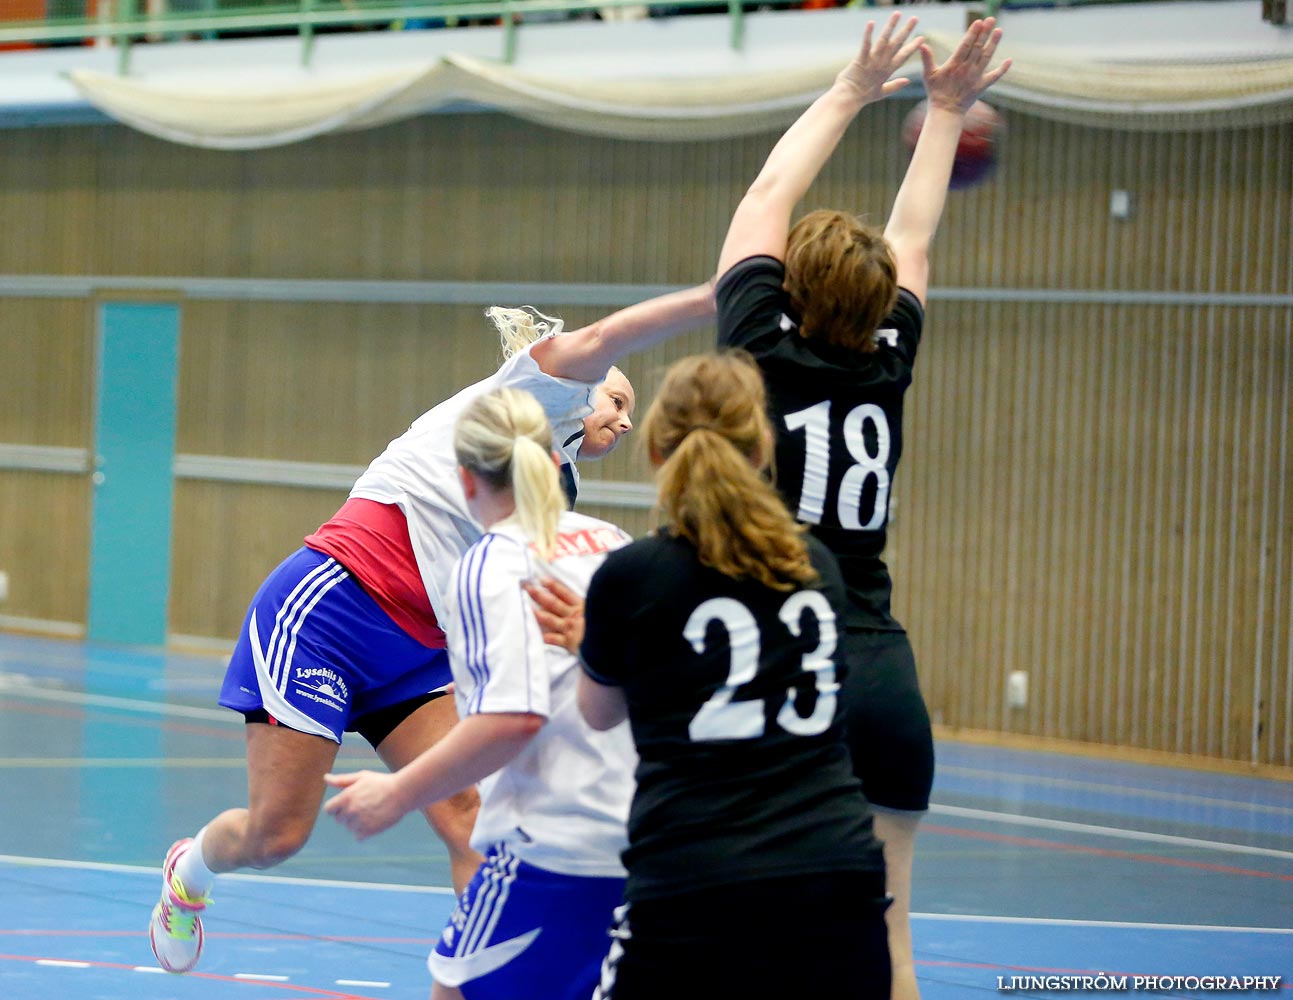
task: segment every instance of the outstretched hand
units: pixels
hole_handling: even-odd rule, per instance
[[[922,42],[920,49],[924,70],[924,83],[930,105],[963,113],[967,111],[984,91],[1002,77],[1010,68],[1011,60],[1007,59],[995,69],[988,70],[1002,35],[1002,29],[995,27],[995,18],[990,17],[972,22],[955,50],[942,65],[936,64],[932,51]]]
[[[562,647],[572,654],[577,655],[584,635],[584,602],[576,592],[555,579],[547,578],[537,583],[527,581],[523,587],[534,603],[534,614],[540,625],[545,644]]]
[[[875,21],[868,21],[858,55],[837,75],[836,82],[849,87],[867,104],[897,92],[911,81],[907,78],[890,78],[894,72],[907,62],[916,50],[924,45],[923,35],[911,39],[918,18],[912,17],[900,28],[901,12],[894,12],[886,22],[878,38],[873,41]]]
[[[393,775],[366,770],[343,774],[330,773],[324,777],[327,784],[344,790],[325,804],[324,810],[355,835],[356,839],[361,841],[388,829],[401,819],[407,810],[401,805],[395,792]]]

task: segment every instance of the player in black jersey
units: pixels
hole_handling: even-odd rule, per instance
[[[838,566],[826,547],[798,527],[763,474],[773,450],[762,379],[748,354],[731,352],[683,359],[670,369],[644,423],[665,523],[661,531],[609,554],[588,589],[578,702],[587,722],[602,730],[628,718],[640,759],[623,860],[629,877],[598,997],[616,1000],[699,1000],[717,997],[843,997],[888,1000],[890,988],[882,849],[873,834],[870,812],[852,770],[837,711],[838,633],[846,598]]]
[[[776,437],[776,479],[789,508],[838,557],[849,597],[841,634],[851,667],[841,696],[854,767],[875,810],[876,832],[885,845],[889,892],[895,901],[888,913],[894,1000],[918,998],[909,922],[912,853],[917,823],[927,809],[934,768],[933,740],[909,639],[890,611],[891,580],[883,558],[891,488],[902,449],[902,407],[923,326],[931,241],[942,213],[964,116],[979,94],[1003,75],[1010,62],[989,70],[1000,36],[992,18],[973,22],[949,60],[938,66],[923,38],[911,38],[915,22],[893,14],[873,43],[873,25],[868,23],[860,54],[778,142],[733,216],[717,270],[719,344],[744,348],[754,355],[765,376]],[[900,90],[908,81],[889,77],[919,50],[930,110],[883,233],[842,212],[814,211],[790,228],[790,215],[862,106]]]

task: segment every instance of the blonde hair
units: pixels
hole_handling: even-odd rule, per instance
[[[494,489],[511,489],[515,503],[515,512],[508,520],[515,519],[543,557],[549,559],[555,550],[558,519],[567,506],[559,475],[551,454],[552,430],[544,410],[532,394],[522,390],[503,388],[481,395],[465,409],[456,423],[453,442],[457,462],[482,479]]]
[[[771,465],[772,431],[765,411],[766,401],[762,376],[752,358],[742,350],[686,357],[670,368],[646,416],[644,434],[652,461],[657,463],[658,502],[662,517],[672,532],[694,544],[701,562],[732,578],[750,577],[771,588],[787,591],[816,582],[818,575],[810,560],[802,526],[797,524],[761,471]]]
[[[499,334],[504,357],[507,360],[546,335],[560,333],[564,325],[564,320],[548,316],[529,306],[514,308],[493,306],[486,309],[485,315],[493,324]]]
[[[802,336],[868,354],[877,350],[876,330],[896,305],[898,293],[896,262],[881,230],[844,213],[820,209],[805,216],[794,225],[787,240],[784,287],[799,318]]]

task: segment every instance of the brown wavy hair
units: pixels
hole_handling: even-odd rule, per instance
[[[664,526],[696,547],[701,563],[733,578],[749,577],[776,590],[791,590],[816,582],[818,575],[810,561],[802,527],[796,523],[763,473],[772,463],[773,436],[766,412],[766,396],[762,376],[753,359],[741,350],[687,357],[671,366],[645,417],[643,433],[652,463],[657,466],[658,507]]]
[[[881,230],[844,213],[831,210],[817,210],[799,219],[789,234],[786,254],[784,287],[800,320],[800,335],[864,353],[877,350],[876,330],[898,301],[897,265]]]

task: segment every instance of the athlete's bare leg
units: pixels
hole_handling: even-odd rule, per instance
[[[433,984],[430,1000],[465,1000],[461,990],[455,987],[448,987],[437,982]]]
[[[431,826],[448,850],[451,868],[451,878],[456,893],[461,895],[484,859],[468,845],[479,804],[479,796],[473,788],[427,807],[423,812]],[[441,696],[421,706],[395,728],[377,748],[377,753],[390,770],[396,770],[406,765],[441,739],[458,720],[452,696]]]
[[[249,807],[226,810],[208,823],[202,841],[203,857],[208,868],[216,874],[243,868],[265,869],[274,867],[296,854],[307,842],[317,818],[326,787],[323,778],[331,769],[340,746],[331,740],[266,723],[246,724]]]
[[[892,1000],[919,1000],[920,995],[914,968],[914,960],[910,921],[910,904],[914,843],[917,827],[925,813],[898,811],[873,806],[875,834],[884,842],[884,855],[886,866],[886,888],[893,901],[886,913],[892,970]]]

